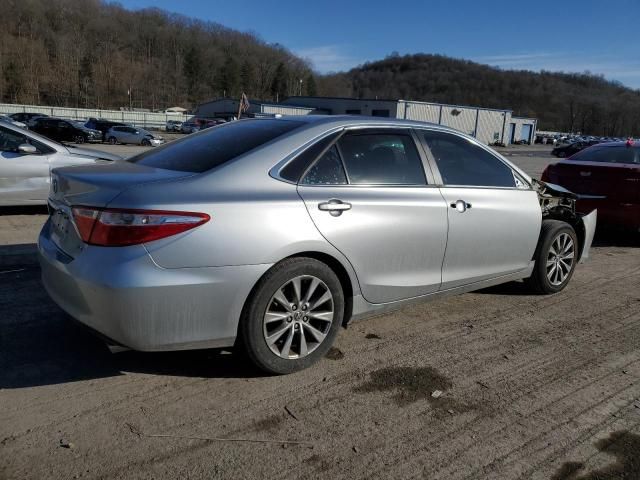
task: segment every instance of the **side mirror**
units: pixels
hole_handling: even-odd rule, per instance
[[[25,154],[35,154],[38,152],[36,148],[32,145],[25,143],[18,145],[18,153]]]

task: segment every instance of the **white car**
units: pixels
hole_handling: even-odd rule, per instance
[[[133,144],[147,146],[158,146],[164,143],[165,141],[163,137],[152,133],[143,129],[131,126],[114,126],[109,129],[105,135],[107,141],[111,144]]]
[[[65,166],[83,165],[120,160],[120,157],[104,152],[63,145],[29,130],[25,130],[8,123],[1,122],[0,127],[0,206],[46,204],[50,188],[50,173],[53,168]]]

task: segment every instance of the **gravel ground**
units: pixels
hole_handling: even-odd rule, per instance
[[[638,238],[625,235],[599,234],[590,261],[578,268],[567,290],[553,296],[530,296],[519,282],[429,303],[355,323],[340,334],[330,355],[314,368],[285,377],[264,377],[234,353],[216,350],[154,354],[127,352],[114,355],[98,340],[71,321],[47,298],[40,284],[38,267],[30,261],[0,267],[0,478],[296,478],[563,479],[640,479],[640,252]],[[44,217],[37,213],[11,210],[0,216],[0,240],[6,252],[35,241],[35,228]],[[533,147],[509,150],[513,161],[534,174],[549,160]]]

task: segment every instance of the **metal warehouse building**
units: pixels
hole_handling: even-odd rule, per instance
[[[429,122],[451,127],[473,136],[483,143],[488,144],[498,142],[509,144],[524,140],[531,143],[535,137],[536,119],[513,116],[511,110],[501,110],[476,107],[413,101],[395,100],[360,99],[333,97],[313,97],[295,96],[286,99],[278,105],[285,106],[313,108],[312,114],[357,114],[373,116],[401,118]]]
[[[251,100],[248,115],[253,116],[327,114],[345,114],[400,118],[434,123],[451,127],[473,136],[485,144],[499,143],[510,144],[522,140],[532,143],[536,132],[536,119],[512,116],[512,110],[501,110],[476,107],[401,100],[357,99],[350,98],[293,96],[279,103],[268,103]],[[198,106],[194,115],[205,118],[230,117],[238,114],[238,100],[225,98],[204,103]]]

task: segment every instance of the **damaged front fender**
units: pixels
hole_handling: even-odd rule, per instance
[[[533,187],[537,191],[543,219],[553,219],[563,221],[572,225],[577,234],[580,245],[579,254],[580,264],[589,257],[589,253],[595,232],[597,220],[597,211],[595,210],[587,214],[581,214],[576,211],[576,201],[579,196],[561,186],[545,182],[534,180]]]

